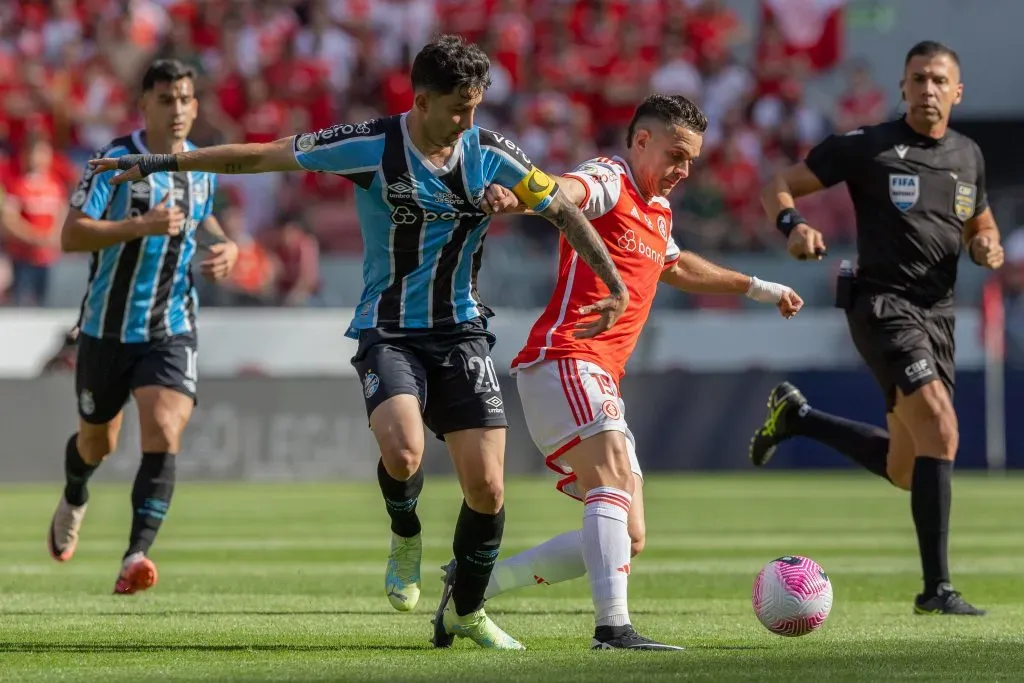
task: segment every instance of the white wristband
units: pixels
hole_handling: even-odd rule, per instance
[[[783,296],[790,288],[784,285],[768,281],[764,281],[752,276],[750,284],[746,293],[747,297],[760,303],[773,304],[778,304]]]

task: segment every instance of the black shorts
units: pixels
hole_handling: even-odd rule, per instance
[[[887,413],[894,409],[897,387],[904,395],[908,395],[935,379],[942,382],[952,398],[954,388],[955,316],[951,307],[930,308],[919,306],[898,295],[889,293],[861,293],[846,316],[852,338],[857,349],[885,393]]]
[[[158,386],[170,388],[182,393],[197,401],[197,381],[196,360],[197,340],[194,332],[149,342],[125,343],[114,340],[94,338],[81,333],[78,340],[76,376],[76,391],[79,414],[83,420],[91,424],[106,424],[122,410],[133,390],[147,386]]]
[[[351,360],[361,379],[368,417],[382,402],[394,396],[406,394],[418,397],[425,425],[442,440],[446,433],[480,427],[507,427],[501,390],[490,352],[495,342],[495,336],[487,330],[485,321],[479,318],[465,323],[424,330],[391,330],[378,328],[359,331],[357,354]]]

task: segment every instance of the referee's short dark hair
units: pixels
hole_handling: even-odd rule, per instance
[[[143,76],[142,85],[142,92],[151,91],[157,83],[173,83],[184,78],[195,79],[196,74],[193,68],[176,59],[161,59],[153,62],[147,69]]]
[[[637,108],[627,129],[626,142],[627,149],[631,147],[637,123],[643,119],[656,119],[668,125],[680,126],[702,135],[708,128],[708,119],[699,106],[684,96],[675,95],[651,94]]]
[[[490,65],[488,57],[477,45],[466,42],[462,37],[453,35],[443,35],[422,48],[416,56],[411,69],[411,81],[414,89],[425,89],[436,94],[447,94],[457,91],[464,95],[474,90],[484,91],[491,86]]]
[[[945,55],[949,57],[960,68],[960,60],[958,54],[954,50],[942,43],[937,41],[925,40],[914,45],[908,52],[906,57],[904,66],[905,68],[914,57],[922,57],[931,58],[936,56]]]

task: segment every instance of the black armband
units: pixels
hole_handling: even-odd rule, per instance
[[[118,169],[127,171],[136,166],[139,167],[140,174],[144,177],[157,172],[175,172],[179,170],[178,160],[174,154],[128,154],[117,158]]]
[[[790,234],[799,224],[806,223],[806,221],[795,208],[783,208],[776,217],[776,227],[787,239]]]

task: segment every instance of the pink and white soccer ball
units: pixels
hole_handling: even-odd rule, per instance
[[[792,637],[805,635],[819,628],[826,620],[830,613],[833,601],[833,592],[830,579],[820,565],[808,558],[800,556],[783,556],[766,564],[754,580],[752,601],[754,611],[761,623],[769,630],[779,635]]]

